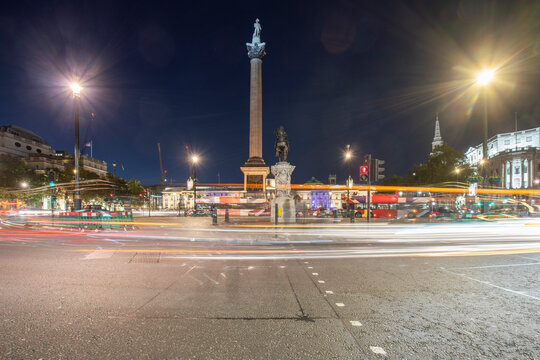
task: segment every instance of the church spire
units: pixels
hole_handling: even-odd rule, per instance
[[[441,136],[440,133],[440,127],[439,122],[438,113],[436,113],[436,117],[435,130],[434,137],[432,143],[432,152],[437,146],[441,146],[443,145],[443,141]]]

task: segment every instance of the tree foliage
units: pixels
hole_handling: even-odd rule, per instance
[[[13,189],[20,188],[22,183],[25,182],[31,187],[43,185],[45,181],[44,177],[37,174],[31,169],[23,158],[18,157],[6,154],[2,154],[0,157],[0,188]]]
[[[445,143],[435,148],[428,158],[425,164],[416,165],[406,173],[405,179],[395,175],[383,181],[383,185],[423,185],[438,184],[446,182],[457,182],[455,181],[465,182],[474,172],[467,163],[464,152],[455,150]],[[459,174],[455,171],[459,168]]]
[[[143,192],[144,188],[143,187],[139,181],[133,178],[127,183],[127,188],[130,194],[133,195],[138,195]]]

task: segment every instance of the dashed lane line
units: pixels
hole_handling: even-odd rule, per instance
[[[370,346],[369,348],[373,353],[383,355],[387,355],[386,351],[382,348],[377,346]]]
[[[362,326],[361,322],[359,321],[350,321],[350,322],[352,326],[356,326],[357,327]]]
[[[323,280],[318,280],[318,283],[323,284],[326,282]]]
[[[307,276],[312,282],[318,292],[322,295],[324,300],[332,311],[336,317],[336,318],[340,320],[344,328],[349,334],[357,346],[358,350],[362,353],[366,352],[365,351],[365,347],[359,341],[359,340],[353,333],[349,326],[346,326],[346,320],[339,314],[326,295],[332,295],[335,293],[331,290],[325,290],[325,295],[323,295],[323,292],[313,278],[309,277],[309,274],[306,268],[304,270]],[[345,304],[341,303],[334,303],[339,307],[345,306]],[[312,273],[315,274],[319,273]]]

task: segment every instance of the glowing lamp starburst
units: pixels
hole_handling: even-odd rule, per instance
[[[485,70],[481,72],[480,72],[477,77],[477,84],[481,86],[485,86],[489,84],[493,79],[495,74],[494,70]]]
[[[79,95],[82,89],[82,88],[79,84],[75,83],[71,83],[70,86],[71,90],[72,90],[74,95]]]

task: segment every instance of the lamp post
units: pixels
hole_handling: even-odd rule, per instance
[[[75,136],[75,152],[74,156],[75,158],[75,183],[74,202],[74,206],[75,210],[80,210],[81,208],[80,190],[79,183],[79,126],[79,111],[80,93],[83,87],[73,82],[70,86],[73,93],[74,105]]]
[[[484,101],[483,124],[483,128],[482,159],[485,160],[487,166],[488,157],[487,150],[488,128],[488,98],[484,90]],[[477,79],[477,85],[483,88],[490,84],[493,79],[495,74],[494,70],[484,70],[478,74]],[[484,179],[486,176],[486,168],[485,166],[483,171],[484,175]]]
[[[197,207],[196,190],[197,179],[196,178],[196,165],[198,161],[198,158],[195,154],[192,158],[192,170],[193,182],[194,202],[194,210],[197,211]]]
[[[484,101],[483,124],[483,129],[482,158],[481,163],[483,167],[482,171],[483,183],[483,187],[485,187],[487,183],[487,176],[488,154],[487,146],[488,132],[488,97],[485,90],[484,92]],[[477,85],[485,89],[494,78],[495,71],[491,69],[487,69],[479,73],[477,77]],[[487,212],[486,201],[483,201],[483,212]]]
[[[112,165],[113,167],[113,175],[115,178],[115,172],[117,164],[116,161],[113,161]]]
[[[458,168],[455,169],[456,177],[456,183],[458,182],[458,178],[460,171],[460,169]]]

